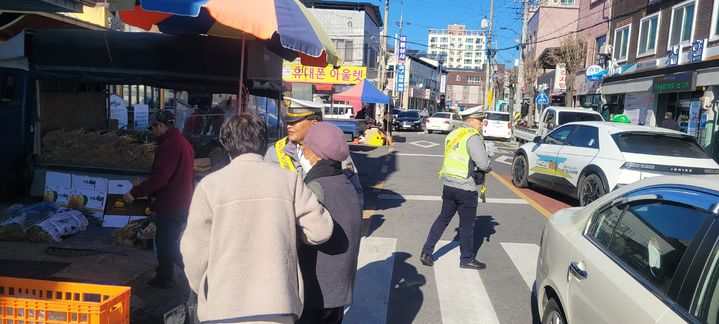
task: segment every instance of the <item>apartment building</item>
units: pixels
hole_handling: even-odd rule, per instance
[[[428,57],[443,62],[444,67],[455,69],[481,69],[485,62],[486,56],[486,38],[484,32],[480,30],[468,30],[465,25],[452,24],[448,25],[447,29],[428,29]]]
[[[612,113],[623,113],[631,118],[633,124],[660,125],[668,112],[679,123],[681,131],[696,137],[705,150],[717,156],[716,142],[717,102],[719,91],[719,1],[711,0],[618,0],[613,6],[609,43],[613,45],[612,58],[602,86],[602,94]]]

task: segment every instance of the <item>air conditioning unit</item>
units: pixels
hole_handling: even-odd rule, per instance
[[[599,50],[599,54],[606,55],[611,55],[612,53],[612,45],[607,44],[603,44],[600,48]]]

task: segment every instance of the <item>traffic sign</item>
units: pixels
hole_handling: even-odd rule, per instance
[[[544,92],[540,92],[536,97],[535,99],[535,103],[539,105],[546,105],[549,103],[549,99],[548,98]]]

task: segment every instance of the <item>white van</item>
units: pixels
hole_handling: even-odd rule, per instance
[[[354,113],[353,106],[344,104],[336,104],[332,105],[328,104],[324,104],[324,119],[354,119]]]

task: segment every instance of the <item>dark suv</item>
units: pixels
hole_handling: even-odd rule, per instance
[[[422,122],[419,110],[407,110],[399,113],[398,117],[394,119],[393,125],[395,129],[400,130],[405,130],[407,129],[421,131],[422,129]]]

